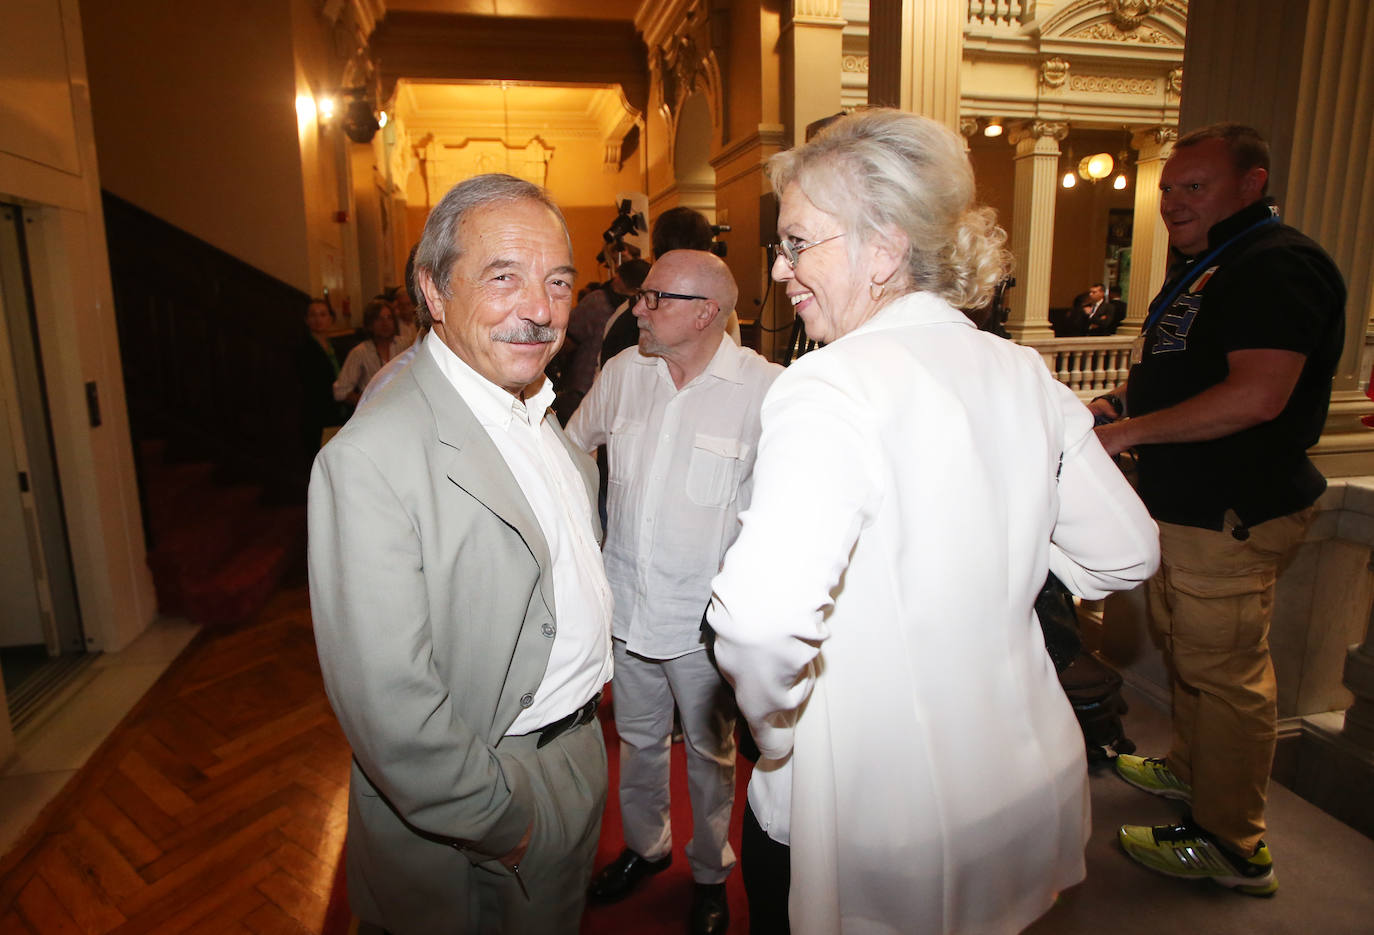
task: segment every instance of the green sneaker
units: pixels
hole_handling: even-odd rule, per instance
[[[1126,825],[1119,829],[1119,841],[1128,856],[1149,869],[1171,876],[1192,879],[1209,879],[1245,894],[1255,896],[1273,896],[1277,891],[1278,885],[1267,846],[1261,841],[1254,856],[1247,859],[1235,855],[1220,845],[1204,830],[1188,822],[1173,826],[1165,825],[1155,827]]]
[[[1191,801],[1191,787],[1176,776],[1169,768],[1164,758],[1152,757],[1148,758],[1123,753],[1115,758],[1115,770],[1127,782],[1140,789],[1166,798]]]

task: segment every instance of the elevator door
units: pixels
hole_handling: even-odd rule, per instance
[[[26,245],[26,231],[33,223],[18,206],[0,202],[0,352],[0,540],[0,649],[43,649],[48,657],[84,652],[85,642],[81,627],[44,382]]]

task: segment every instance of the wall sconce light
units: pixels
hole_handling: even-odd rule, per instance
[[[319,115],[321,122],[328,122],[334,118],[336,110],[336,101],[334,97],[326,95],[319,98],[317,103]]]
[[[994,138],[1002,135],[1004,129],[1000,118],[990,118],[983,131],[984,136],[990,138]]]
[[[299,125],[303,127],[307,126],[317,118],[317,108],[314,98],[306,93],[296,97],[295,104]]]
[[[1084,158],[1078,163],[1078,174],[1085,180],[1095,182],[1105,178],[1111,174],[1114,164],[1112,156],[1107,153],[1097,153]]]
[[[1062,187],[1066,189],[1070,189],[1076,186],[1077,180],[1074,171],[1068,171],[1063,175],[1061,183]]]
[[[1112,174],[1113,162],[1111,153],[1096,153],[1084,156],[1079,163],[1079,175],[1088,181],[1100,181]]]

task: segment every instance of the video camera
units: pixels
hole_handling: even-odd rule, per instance
[[[617,215],[611,224],[603,234],[604,241],[608,244],[615,244],[621,242],[626,235],[642,232],[647,232],[648,227],[643,214],[633,211],[631,199],[623,199],[619,205]]]
[[[616,269],[624,259],[639,256],[639,248],[625,243],[623,238],[648,231],[648,226],[643,213],[633,211],[632,201],[628,198],[622,200],[618,206],[618,213],[609,226],[602,234],[606,245],[596,258],[598,263],[605,265],[613,275]]]
[[[713,241],[710,246],[710,252],[719,257],[724,259],[727,255],[727,244],[719,241]],[[730,232],[732,229],[730,225],[726,224],[713,224],[711,227],[712,236],[717,238],[720,234]]]

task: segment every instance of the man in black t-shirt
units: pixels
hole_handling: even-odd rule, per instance
[[[1121,827],[1118,837],[1127,854],[1149,868],[1176,876],[1209,878],[1250,895],[1272,895],[1278,884],[1265,842],[1264,806],[1276,739],[1277,692],[1267,640],[1278,568],[1302,539],[1326,482],[1305,454],[1320,436],[1344,339],[1345,287],[1339,271],[1320,245],[1280,222],[1267,193],[1268,147],[1254,128],[1220,123],[1180,138],[1161,176],[1161,210],[1175,261],[1149,312],[1128,381],[1090,404],[1095,414],[1113,420],[1097,430],[1110,455],[1133,447],[1139,455],[1139,494],[1160,526],[1162,564],[1147,593],[1151,626],[1165,651],[1172,675],[1173,739],[1167,758],[1119,756],[1116,770],[1128,782],[1154,794],[1191,802],[1190,814],[1176,825]]]

